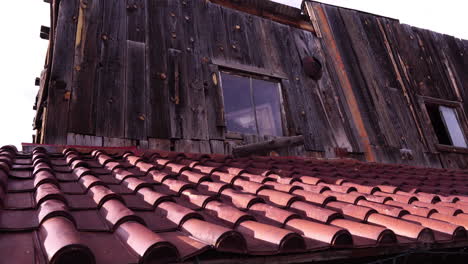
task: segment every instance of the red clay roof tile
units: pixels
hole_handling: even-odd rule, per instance
[[[0,251],[3,255],[5,237],[18,243],[21,250],[29,250],[36,260],[46,257],[46,261],[60,261],[90,263],[129,262],[142,262],[156,260],[160,262],[183,261],[195,256],[220,256],[226,252],[230,254],[266,255],[323,250],[327,247],[344,247],[354,250],[391,244],[442,241],[446,244],[452,241],[467,242],[468,202],[465,184],[466,174],[455,170],[424,169],[415,167],[362,163],[355,161],[326,161],[297,158],[253,157],[237,159],[228,156],[165,152],[131,153],[125,149],[99,150],[83,147],[63,150],[63,154],[50,154],[43,148],[35,148],[31,153],[20,154],[13,148],[0,148],[0,246]],[[15,256],[22,263],[33,263],[29,255]],[[37,242],[30,242],[35,233],[39,234]]]

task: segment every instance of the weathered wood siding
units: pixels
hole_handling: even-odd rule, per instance
[[[203,0],[174,1],[170,0],[115,0],[110,4],[103,0],[74,0],[61,3],[58,11],[55,55],[52,65],[52,79],[66,84],[62,91],[50,86],[43,144],[69,144],[93,137],[92,144],[115,145],[132,143],[144,148],[163,148],[169,150],[197,152],[230,153],[235,145],[269,140],[269,136],[244,135],[240,137],[230,137],[224,125],[223,101],[220,96],[219,69],[226,68],[262,73],[278,78],[282,86],[288,136],[305,135],[305,146],[278,151],[283,155],[310,155],[326,157],[346,156],[365,160],[442,167],[468,167],[468,156],[460,153],[441,152],[435,148],[435,133],[421,110],[420,95],[461,102],[467,110],[468,58],[465,54],[468,42],[447,36],[401,24],[395,20],[317,3],[308,3],[304,13],[313,12],[315,32],[300,29],[232,9]],[[323,75],[317,82],[305,74],[302,63],[304,56],[313,56],[323,64]]]

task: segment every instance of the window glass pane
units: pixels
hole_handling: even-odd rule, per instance
[[[252,84],[254,97],[254,101],[257,118],[257,122],[260,136],[261,135],[283,136],[282,122],[281,115],[281,104],[279,88],[279,83],[275,82],[260,80],[256,79],[252,79]]]
[[[249,134],[257,134],[257,130],[256,126],[251,94],[250,89],[250,79],[248,78],[229,74],[222,72],[221,77],[223,92],[225,116],[228,131]]]
[[[443,118],[439,109],[439,105],[433,104],[427,104],[426,107],[433,127],[437,137],[440,144],[448,145],[452,145],[452,142],[450,138],[449,133],[447,129],[443,120]]]
[[[466,148],[467,146],[465,138],[459,123],[455,109],[443,106],[439,107],[440,112],[448,131],[453,145],[458,147],[462,147]]]

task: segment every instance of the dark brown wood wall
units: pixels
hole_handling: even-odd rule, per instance
[[[378,161],[397,163],[405,163],[436,167],[449,167],[468,168],[468,158],[466,154],[443,151],[435,147],[437,142],[434,132],[421,104],[422,98],[430,97],[463,103],[466,112],[466,100],[465,95],[468,64],[464,54],[464,48],[468,42],[448,36],[402,24],[396,20],[372,15],[352,10],[311,2],[313,13],[325,15],[318,22],[322,30],[330,29],[345,65],[345,71],[352,84],[372,147]],[[411,150],[413,155],[411,161],[401,155],[401,149]],[[322,40],[322,46],[325,47],[330,44]]]
[[[235,145],[262,141],[272,138],[247,135],[240,137],[228,137],[223,124],[223,109],[217,72],[223,67],[268,74],[281,81],[287,120],[288,135],[305,135],[305,146],[281,151],[283,155],[313,155],[335,157],[337,149],[351,157],[387,162],[441,167],[468,167],[468,160],[465,155],[438,151],[434,146],[435,135],[421,110],[419,96],[426,96],[461,102],[467,110],[468,60],[465,52],[468,46],[466,41],[401,24],[395,20],[317,3],[312,5],[322,39],[316,33],[292,27],[201,0],[172,1],[168,0],[116,0],[111,4],[104,0],[61,1],[57,23],[51,79],[59,83],[59,89],[50,86],[43,144],[137,145],[141,147],[193,152],[229,153]],[[314,56],[323,63],[323,77],[317,81],[311,79],[304,72],[301,60],[306,56]],[[412,150],[412,159],[402,156],[401,149]]]

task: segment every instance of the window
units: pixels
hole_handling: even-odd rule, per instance
[[[426,108],[429,115],[430,119],[438,140],[440,144],[446,145],[450,145],[458,147],[467,148],[466,138],[465,138],[458,114],[456,108],[447,106],[430,103],[426,103]]]
[[[279,82],[273,79],[265,77],[261,79],[251,76],[223,71],[221,74],[221,82],[223,94],[226,124],[228,132],[236,132],[245,134],[269,135],[274,136],[283,136],[283,132],[282,111],[280,86]]]

